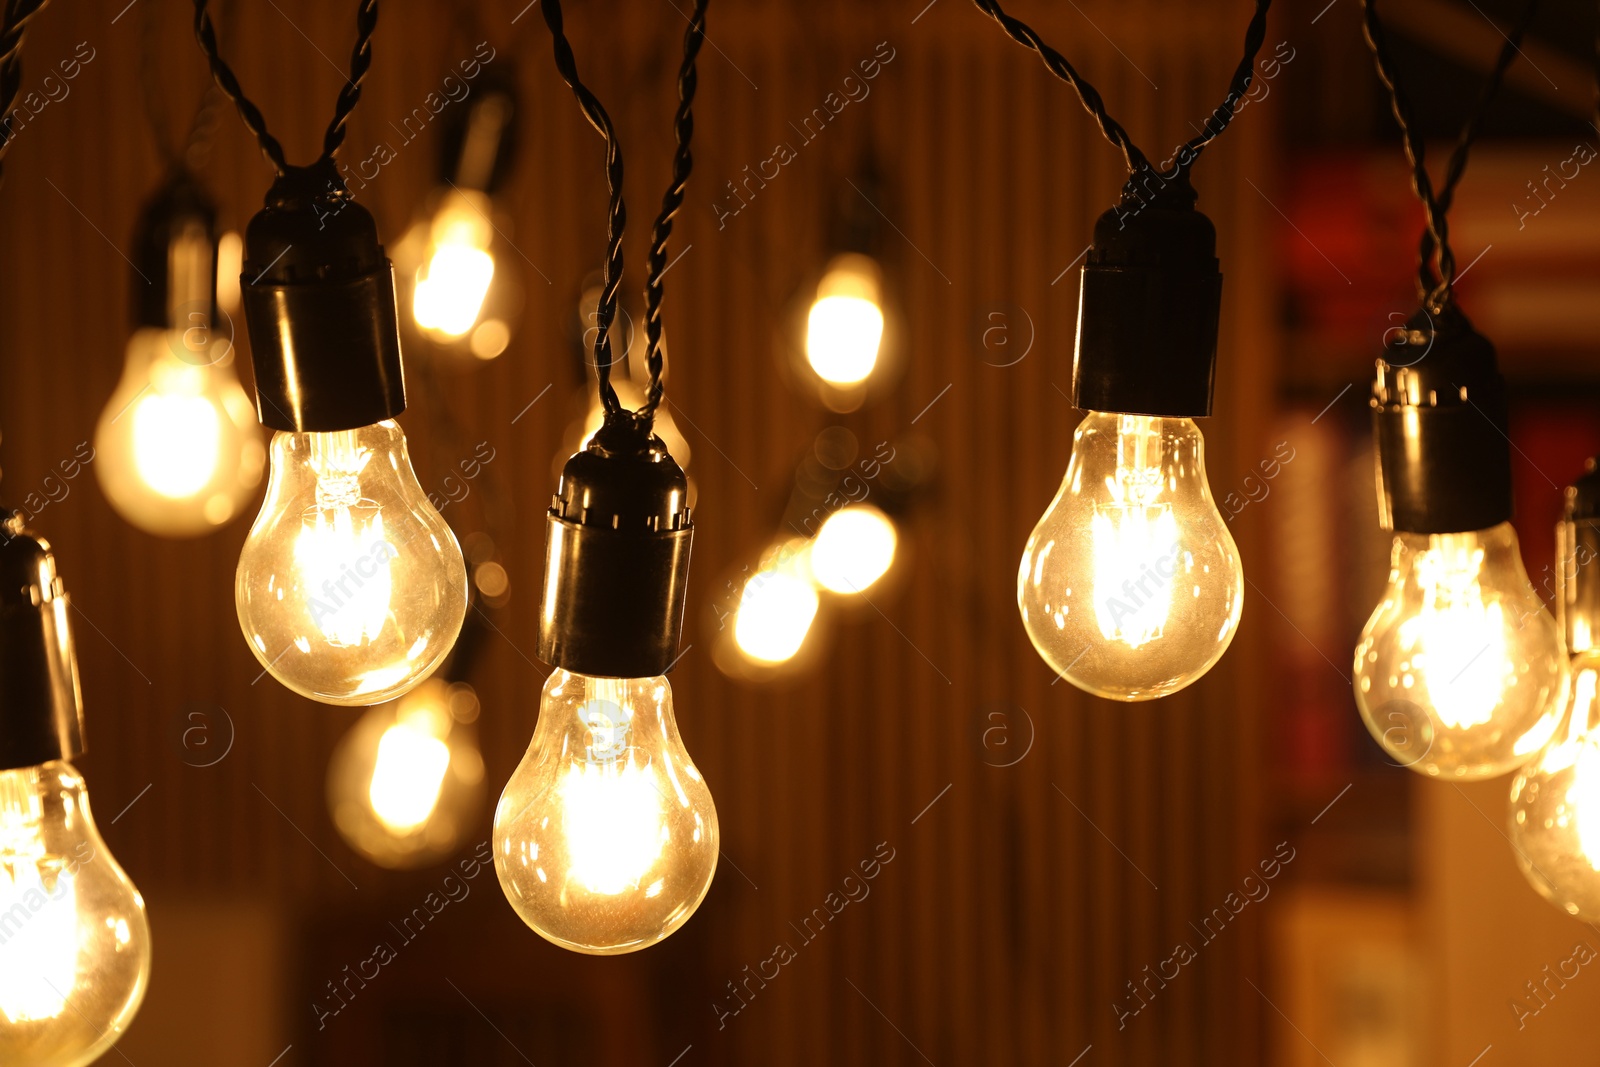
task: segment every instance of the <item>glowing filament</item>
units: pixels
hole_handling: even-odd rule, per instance
[[[1091,521],[1096,619],[1102,636],[1137,648],[1162,636],[1170,610],[1175,575],[1181,562],[1178,529],[1170,504],[1158,501],[1164,487],[1160,469],[1160,438],[1152,417],[1125,415],[1119,418],[1118,461],[1114,474],[1105,479],[1111,502],[1095,505]]]
[[[1502,605],[1497,598],[1485,604],[1479,578],[1485,550],[1463,546],[1451,535],[1436,535],[1434,544],[1418,559],[1417,572],[1423,600],[1419,613],[1400,624],[1399,646],[1408,653],[1414,670],[1425,679],[1427,694],[1442,723],[1453,730],[1487,724],[1498,707],[1514,669],[1508,660]]]
[[[355,446],[350,431],[313,435],[312,464],[317,473],[316,505],[307,509],[293,550],[313,620],[332,647],[353,647],[377,638],[387,620],[391,598],[390,564],[398,551],[386,540],[382,513],[378,504],[360,497],[359,474],[370,457],[370,451]]]
[[[637,887],[661,854],[666,837],[662,808],[662,790],[652,767],[639,765],[630,742],[632,712],[609,700],[593,700],[579,712],[592,734],[584,760],[573,760],[560,785],[563,808],[563,830],[570,859],[569,878],[596,894],[612,895]]]

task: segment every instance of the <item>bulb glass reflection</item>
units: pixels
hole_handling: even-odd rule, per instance
[[[496,869],[506,897],[526,924],[560,947],[591,954],[617,954],[644,948],[673,933],[693,914],[710,886],[718,858],[718,821],[709,791],[681,743],[673,716],[670,687],[664,677],[628,679],[596,678],[556,669],[544,687],[538,723],[530,748],[503,792],[493,824]]]
[[[40,766],[0,772],[0,1063],[53,1067],[77,1067],[94,1061],[119,1038],[139,1007],[149,981],[150,939],[143,900],[106,848],[91,818],[83,779],[67,761],[56,761]]]
[[[1548,742],[1558,722],[1557,699],[1566,668],[1556,625],[1527,580],[1514,530],[1506,523],[1482,531],[1428,535],[1399,532],[1394,537],[1390,578],[1384,597],[1367,623],[1356,650],[1353,682],[1356,702],[1369,731],[1395,760],[1421,773],[1458,779],[1485,779],[1512,771]]]
[[[1035,648],[1055,672],[1089,693],[1121,700],[1150,700],[1179,690],[1205,673],[1227,651],[1241,616],[1243,575],[1235,543],[1210,494],[1205,474],[1201,433],[1190,419],[1089,412],[1078,427],[1066,476],[1057,495],[1029,538],[1018,572],[1018,602],[1024,625]]]
[[[243,549],[236,579],[236,605],[243,632],[258,660],[278,681],[304,696],[330,704],[366,705],[398,697],[426,678],[449,652],[461,628],[466,608],[466,572],[462,552],[452,531],[424,495],[411,467],[402,432],[393,421],[357,429],[327,433],[277,433],[271,445],[272,471],[266,498]]]
[[[1542,896],[1569,914],[1591,923],[1600,921],[1600,736],[1595,731],[1600,719],[1597,683],[1600,679],[1600,654],[1589,652],[1575,658],[1560,703],[1562,722],[1550,744],[1514,777],[1510,793],[1510,829],[1514,852],[1525,877]]]
[[[223,339],[206,340],[207,332],[143,328],[130,338],[124,374],[96,426],[95,447],[97,475],[109,501],[128,522],[158,536],[183,537],[206,533],[236,517],[258,485],[265,456],[254,411],[233,369],[231,345]]]
[[[377,864],[392,868],[412,868],[443,860],[461,845],[466,828],[482,804],[484,766],[470,722],[477,716],[477,699],[470,686],[430,678],[396,702],[368,710],[340,743],[330,760],[328,780],[329,803],[336,827],[351,846]]]
[[[836,386],[853,386],[864,382],[877,367],[885,326],[878,266],[871,258],[857,253],[836,257],[818,285],[816,297],[807,314],[805,342],[806,358],[812,369],[823,381]]]

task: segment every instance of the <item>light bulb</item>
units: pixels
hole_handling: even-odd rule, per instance
[[[351,431],[275,434],[271,446],[271,475],[263,506],[244,545],[236,577],[236,604],[241,627],[255,656],[272,676],[299,694],[330,704],[367,705],[398,697],[426,678],[449,652],[461,628],[466,608],[466,572],[462,551],[453,533],[424,495],[412,469],[401,429],[391,420]]]
[[[1545,898],[1568,913],[1590,923],[1600,921],[1600,737],[1594,728],[1600,724],[1600,701],[1596,700],[1600,669],[1600,654],[1591,651],[1575,658],[1558,706],[1562,724],[1547,747],[1514,777],[1510,792],[1510,833],[1518,863],[1531,885]]]
[[[495,272],[495,261],[490,251],[493,234],[488,196],[458,189],[444,195],[431,223],[426,261],[417,271],[412,303],[416,325],[442,340],[452,341],[468,334],[479,318]],[[493,358],[505,347],[503,343],[481,358]]]
[[[1443,534],[1395,533],[1388,588],[1365,627],[1355,653],[1353,686],[1357,705],[1370,732],[1397,761],[1421,773],[1464,779],[1492,778],[1515,769],[1548,741],[1558,721],[1555,706],[1565,667],[1556,626],[1528,581],[1512,525],[1508,522],[1484,530]]]
[[[763,664],[782,664],[793,658],[803,646],[819,608],[819,600],[807,562],[809,546],[802,539],[793,539],[771,551],[742,586],[734,618],[734,640],[740,652],[752,661]]]
[[[893,564],[898,540],[893,522],[880,509],[867,505],[851,505],[834,512],[824,522],[813,541],[809,555],[811,571],[817,583],[830,592],[847,595],[863,592],[881,578]]]
[[[877,367],[885,326],[878,266],[871,258],[858,254],[846,254],[833,259],[823,277],[807,316],[805,343],[806,358],[812,369],[823,381],[836,386],[855,386],[865,381]]]
[[[389,868],[410,868],[438,862],[455,851],[481,803],[485,768],[469,723],[477,717],[477,698],[469,685],[447,683],[435,676],[393,703],[368,710],[343,739],[329,760],[328,798],[335,825],[346,841],[373,862]]]
[[[95,1060],[120,1037],[144,998],[150,971],[150,935],[142,898],[112,856],[94,825],[83,780],[70,763],[57,759],[39,766],[0,771],[0,1063],[52,1067],[78,1067]]]
[[[1243,575],[1235,543],[1209,492],[1203,461],[1203,439],[1193,420],[1089,411],[1076,430],[1070,463],[1060,490],[1028,540],[1018,572],[1018,605],[1034,648],[1057,673],[1088,693],[1128,701],[1154,699],[1177,691],[1204,674],[1227,651],[1241,616]]]
[[[96,472],[108,500],[128,522],[155,535],[178,537],[207,533],[237,516],[259,482],[265,455],[252,405],[233,371],[231,345],[223,339],[205,341],[203,331],[166,330],[148,327],[137,330],[129,340],[124,375],[102,414],[95,435]]]
[[[503,792],[493,824],[496,869],[505,895],[524,922],[560,947],[591,954],[617,954],[650,946],[678,929],[694,912],[710,887],[719,854],[717,817],[709,791],[681,743],[673,716],[671,690],[665,677],[621,679],[592,677],[556,668],[544,686],[538,722],[530,748]]]

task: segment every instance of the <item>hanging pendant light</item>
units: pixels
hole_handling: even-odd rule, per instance
[[[205,0],[195,0],[196,32],[219,87],[233,99],[277,176],[245,235],[242,296],[251,341],[258,417],[276,432],[270,447],[271,475],[265,499],[242,551],[234,589],[239,622],[252,652],[268,673],[302,696],[334,705],[369,705],[396,698],[426,679],[447,656],[461,628],[466,608],[466,569],[461,547],[417,482],[396,417],[406,407],[392,270],[370,213],[354,200],[334,162],[371,61],[378,0],[360,0],[350,77],[341,93],[318,160],[306,167],[292,166],[219,52]]]
[[[128,342],[123,376],[101,415],[94,438],[97,477],[109,501],[128,522],[157,536],[186,537],[208,533],[236,518],[258,485],[266,455],[252,407],[235,371],[233,339],[217,309],[215,208],[192,175],[178,169],[144,207],[133,246],[139,265],[133,279],[134,329]]]
[[[24,527],[21,513],[0,508],[0,792],[0,978],[0,1062],[53,1067],[76,1067],[96,1059],[116,1042],[141,1006],[150,975],[150,935],[143,899],[107,849],[91,815],[84,779],[71,762],[83,753],[82,706],[67,596],[48,543]]]
[[[1547,747],[1517,773],[1510,788],[1510,840],[1520,868],[1534,890],[1561,910],[1588,923],[1600,922],[1600,471],[1591,457],[1582,476],[1567,491],[1563,518],[1557,527],[1557,604],[1570,661],[1565,685],[1552,711],[1554,734]]]

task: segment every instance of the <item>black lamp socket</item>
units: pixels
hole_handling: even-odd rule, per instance
[[[378,239],[375,221],[367,210],[354,201],[332,161],[323,161],[308,167],[290,167],[270,188],[264,209],[247,226],[241,289],[251,344],[260,422],[276,431],[327,432],[360,428],[394,417],[405,409],[405,395],[392,266]]]

